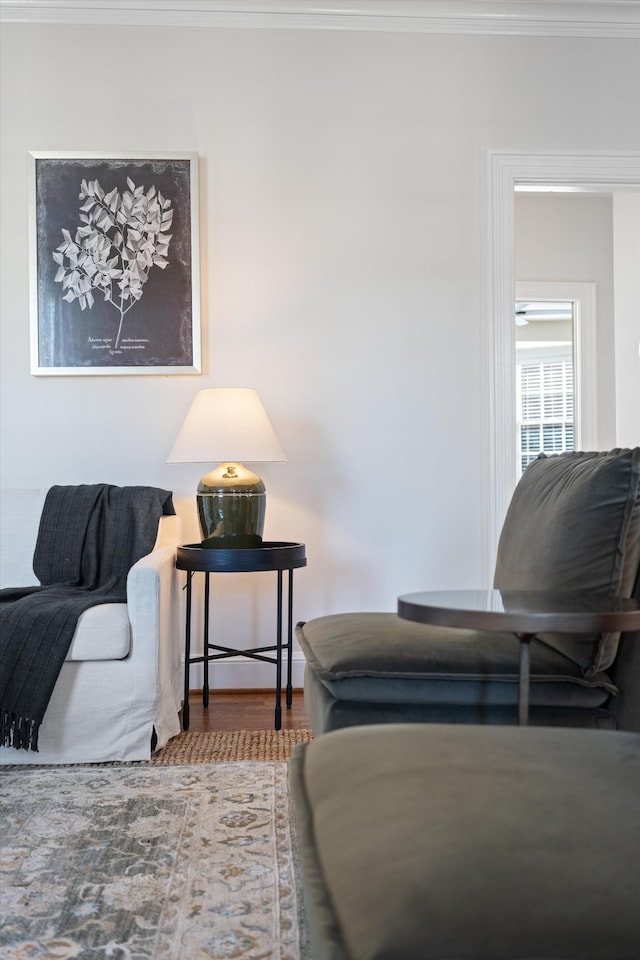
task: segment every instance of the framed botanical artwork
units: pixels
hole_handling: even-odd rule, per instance
[[[197,155],[192,153],[110,154],[31,151],[30,155],[29,207],[30,255],[31,369],[33,375],[200,374],[200,341]]]

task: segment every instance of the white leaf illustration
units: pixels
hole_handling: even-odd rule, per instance
[[[106,194],[98,179],[81,181],[79,195],[79,222],[73,239],[70,230],[62,228],[62,241],[52,252],[52,258],[58,267],[53,281],[62,285],[62,299],[69,303],[78,302],[81,312],[93,307],[95,300],[92,290],[102,292],[104,302],[112,304],[119,314],[119,324],[113,347],[118,348],[122,334],[124,315],[142,296],[151,269],[156,266],[163,270],[169,265],[168,253],[172,235],[166,232],[172,224],[173,214],[171,200],[163,196],[154,184],[137,186],[130,177],[126,177],[127,189],[120,193],[116,186]]]

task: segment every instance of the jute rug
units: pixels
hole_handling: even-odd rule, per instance
[[[296,745],[313,739],[312,731],[307,729],[295,730],[244,730],[224,732],[200,732],[184,731],[172,740],[163,748],[153,755],[150,762],[155,764],[209,763],[214,762],[241,761],[285,761],[289,759],[292,750]]]
[[[289,810],[287,763],[263,761],[172,763],[159,764],[22,768],[5,768],[0,774],[0,954],[3,960],[98,960],[189,960],[193,958],[256,960],[308,960],[304,914],[296,871],[295,836]]]

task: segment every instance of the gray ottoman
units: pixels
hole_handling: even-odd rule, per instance
[[[543,728],[482,727],[436,724],[396,724],[358,727],[328,733],[294,751],[291,762],[293,803],[300,839],[313,960],[637,960],[640,955],[640,735],[608,731]]]

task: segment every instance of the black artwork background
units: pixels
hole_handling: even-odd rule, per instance
[[[192,366],[193,362],[193,331],[190,161],[185,159],[112,159],[38,158],[36,162],[36,178],[38,363],[40,367]],[[114,344],[119,322],[119,312],[96,290],[93,308],[82,310],[77,300],[70,303],[62,299],[62,284],[54,282],[58,266],[52,255],[63,239],[61,229],[66,228],[73,238],[79,222],[81,181],[97,179],[106,194],[116,186],[121,195],[127,188],[127,177],[146,192],[152,185],[172,203],[173,217],[166,269],[152,266],[141,297],[125,316],[121,350],[101,348],[95,341],[110,339]]]

